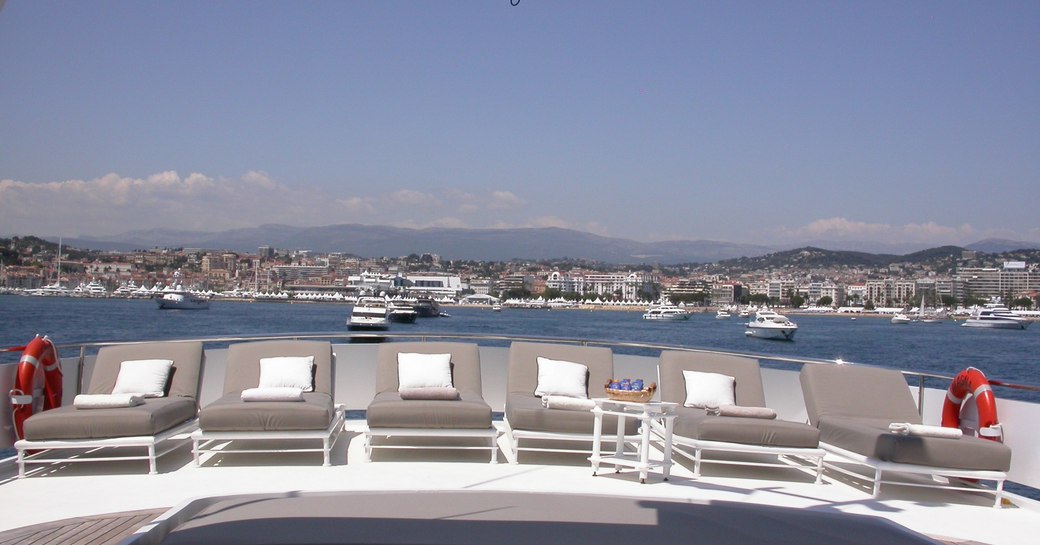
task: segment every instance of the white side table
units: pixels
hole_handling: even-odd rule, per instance
[[[649,460],[649,451],[651,422],[656,419],[664,420],[664,447],[663,460],[660,464],[664,480],[668,480],[672,463],[672,432],[677,404],[669,402],[652,402],[642,403],[611,400],[607,398],[594,398],[595,406],[592,410],[595,416],[593,450],[590,460],[594,476],[598,473],[600,464],[604,463],[613,465],[616,472],[620,472],[621,467],[629,467],[640,470],[640,482],[645,484],[649,470],[658,464]],[[616,449],[612,456],[601,456],[602,422],[604,414],[617,416]],[[624,438],[625,420],[628,418],[638,418],[641,424],[638,452],[634,454],[625,452]]]

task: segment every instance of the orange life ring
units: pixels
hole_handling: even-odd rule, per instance
[[[44,377],[44,386],[43,411],[61,406],[63,390],[62,371],[56,347],[48,337],[37,336],[24,348],[18,367],[15,388],[11,390],[12,412],[16,434],[19,439],[23,439],[23,423],[33,414],[34,406],[33,394],[37,373],[42,370]]]
[[[945,427],[960,428],[960,413],[962,404],[970,393],[974,398],[978,413],[979,437],[995,441],[1000,441],[1001,435],[997,417],[996,402],[991,386],[982,371],[973,367],[969,367],[958,374],[951,383],[944,402],[941,425]]]

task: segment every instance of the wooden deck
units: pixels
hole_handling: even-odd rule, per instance
[[[85,517],[62,520],[46,524],[0,532],[0,545],[46,545],[51,544],[74,545],[114,545],[166,511],[165,509],[116,513],[94,517]]]

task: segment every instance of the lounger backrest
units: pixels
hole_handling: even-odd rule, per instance
[[[721,374],[734,377],[735,401],[737,405],[746,406],[765,407],[765,400],[759,364],[758,360],[752,358],[730,355],[676,351],[663,351],[660,356],[659,365],[659,389],[661,400],[683,404],[687,398],[684,370]]]
[[[122,361],[153,359],[167,359],[173,361],[172,370],[166,393],[170,397],[186,397],[198,399],[201,382],[201,373],[204,356],[202,342],[175,342],[171,341],[103,347],[99,350],[88,388],[87,394],[107,394],[113,391]]]
[[[466,343],[434,342],[412,342],[396,343],[381,344],[378,350],[376,382],[376,392],[397,391],[399,386],[398,365],[398,353],[451,354],[452,385],[460,391],[466,391],[482,395],[481,375],[478,345]]]
[[[509,350],[508,379],[507,389],[509,393],[533,394],[537,387],[538,375],[537,357],[541,357],[578,363],[586,365],[589,370],[587,386],[589,397],[604,397],[603,385],[613,376],[613,360],[612,351],[608,348],[542,343],[513,342]]]
[[[278,340],[238,343],[230,345],[228,350],[223,393],[227,394],[257,387],[259,382],[261,358],[285,356],[314,356],[314,391],[318,393],[334,394],[334,360],[331,343],[324,341]]]
[[[898,422],[921,423],[921,418],[906,381],[902,374],[896,370],[854,365],[820,364],[805,364],[801,370],[800,378],[808,416],[811,424],[816,425],[821,417],[831,416],[869,418]]]

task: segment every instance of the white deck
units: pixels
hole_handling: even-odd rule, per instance
[[[145,509],[174,507],[196,498],[221,495],[298,491],[372,491],[469,490],[588,494],[685,501],[694,503],[733,502],[878,516],[937,539],[995,544],[1019,544],[1040,533],[1040,507],[1034,502],[1015,499],[1016,506],[993,510],[988,496],[901,487],[888,488],[877,501],[870,496],[869,485],[851,486],[826,474],[824,485],[814,485],[811,473],[707,464],[700,480],[691,479],[690,462],[680,459],[667,483],[652,472],[646,485],[638,483],[638,472],[628,470],[615,474],[605,471],[595,478],[582,455],[524,454],[524,464],[487,464],[486,454],[462,451],[377,451],[374,462],[365,463],[361,421],[348,421],[347,430],[334,451],[332,467],[321,467],[321,454],[206,456],[201,467],[193,467],[189,446],[160,459],[159,475],[146,475],[146,462],[71,464],[44,475],[15,480],[10,463],[0,488],[0,503],[6,507],[0,522],[0,531],[69,518]],[[502,448],[502,462],[509,450]],[[659,449],[651,453],[660,458]]]

